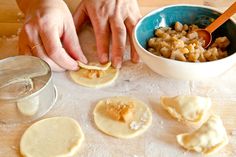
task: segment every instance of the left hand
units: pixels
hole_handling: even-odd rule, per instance
[[[47,62],[54,71],[74,70],[78,70],[78,64],[75,60],[79,60],[87,64],[87,60],[84,55],[80,46],[76,32],[72,16],[66,4],[63,0],[23,0],[19,2],[23,12],[25,13],[26,19],[23,25],[21,32],[19,36],[19,52],[22,54],[31,54],[40,58]]]
[[[74,14],[74,20],[77,31],[83,25],[85,21],[90,20],[92,24],[95,33],[97,48],[97,52],[100,63],[104,63],[108,62],[109,58],[109,50],[110,34],[111,32],[112,44],[112,51],[111,55],[112,63],[113,67],[120,68],[122,64],[123,58],[123,54],[125,51],[125,47],[127,35],[128,33],[131,49],[131,60],[136,63],[140,60],[137,53],[135,50],[132,39],[132,31],[135,25],[141,17],[141,14],[138,5],[137,0],[82,0],[82,1],[76,10]]]

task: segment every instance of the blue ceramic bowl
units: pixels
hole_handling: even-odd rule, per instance
[[[227,36],[231,43],[228,48],[229,56],[225,58],[218,60],[209,62],[199,63],[183,62],[169,59],[161,57],[154,55],[146,50],[147,42],[150,38],[154,36],[154,30],[160,27],[173,26],[177,20],[178,21],[184,24],[195,24],[202,28],[204,28],[210,24],[212,18],[215,19],[222,14],[221,12],[213,8],[204,6],[192,5],[187,5],[184,4],[180,5],[173,5],[160,8],[153,11],[148,14],[141,19],[137,24],[134,30],[133,35],[133,39],[135,47],[139,55],[144,62],[154,71],[162,75],[169,77],[188,80],[195,80],[218,76],[234,65],[236,62],[236,24],[235,20],[231,19],[226,22],[213,33],[213,40],[217,37],[223,36]],[[178,73],[175,72],[178,71]]]

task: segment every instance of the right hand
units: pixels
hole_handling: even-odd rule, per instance
[[[79,43],[72,16],[66,4],[61,0],[32,0],[24,12],[26,17],[26,19],[19,36],[19,48],[20,54],[31,54],[35,56],[39,57],[47,62],[51,66],[52,70],[57,71],[70,70],[74,70],[78,69],[78,65],[76,61],[77,59],[87,64],[87,60],[83,53]]]
[[[117,68],[121,68],[123,60],[124,53],[126,50],[126,45],[127,35],[129,36],[130,44],[131,49],[130,50],[131,61],[135,63],[139,63],[139,57],[134,47],[134,44],[132,38],[132,33],[135,26],[141,17],[141,15],[137,1],[138,0],[82,0],[80,4],[77,8],[74,14],[74,20],[76,28],[80,29],[85,22],[85,21],[90,20],[94,29],[97,47],[97,52],[100,63],[105,63],[109,61],[110,57],[112,62],[113,67]],[[112,48],[110,53],[109,51],[110,39],[111,37],[111,42]]]

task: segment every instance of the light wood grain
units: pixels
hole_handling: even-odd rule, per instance
[[[16,23],[17,21],[18,12],[20,12],[20,11],[15,0],[0,0],[0,22],[12,23]]]
[[[20,11],[15,0],[0,0],[0,36],[4,35],[9,36],[12,34],[16,34],[18,30],[18,28],[16,27],[20,26],[22,21],[19,21],[19,15]],[[143,15],[152,10],[158,7],[164,6],[165,5],[181,3],[194,4],[203,4],[203,0],[188,0],[190,1],[184,0],[139,0],[139,1],[141,12]],[[73,13],[81,0],[65,0],[65,1],[68,5],[68,6],[71,11]],[[11,24],[9,26],[9,23],[13,23]]]

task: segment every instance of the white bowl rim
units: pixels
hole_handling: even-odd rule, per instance
[[[216,8],[208,6],[201,5],[187,4],[184,3],[182,4],[167,5],[153,10],[148,13],[141,18],[136,25],[133,31],[133,38],[137,44],[146,54],[150,55],[155,58],[157,58],[163,60],[168,60],[170,62],[177,64],[181,64],[198,65],[203,65],[215,63],[216,64],[220,62],[225,62],[223,61],[229,60],[234,57],[231,56],[236,56],[236,52],[235,52],[229,56],[228,56],[224,58],[212,61],[206,62],[185,62],[171,59],[163,57],[158,56],[151,53],[141,46],[136,37],[136,32],[138,27],[145,18],[150,16],[156,13],[157,12],[159,12],[164,9],[173,7],[178,6],[182,6],[197,7],[209,9],[213,11],[215,11],[221,14],[224,12]],[[236,26],[236,18],[235,20],[232,16],[230,19]]]

